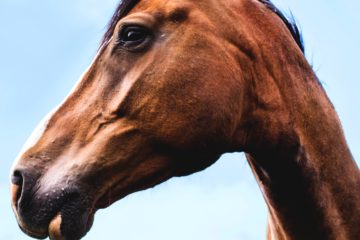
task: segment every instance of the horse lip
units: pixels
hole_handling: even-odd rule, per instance
[[[48,237],[48,231],[46,230],[43,231],[45,232],[39,232],[32,230],[28,229],[30,228],[25,227],[21,221],[20,220],[18,224],[20,228],[24,233],[33,238],[42,239],[44,239]]]
[[[33,238],[40,239],[46,239],[49,235],[49,228],[52,221],[53,220],[60,214],[61,216],[61,212],[59,212],[59,213],[55,215],[53,219],[49,222],[49,225],[47,229],[41,232],[39,231],[32,230],[25,225],[22,221],[19,221],[18,224],[20,228],[24,233]],[[87,214],[86,224],[85,222],[86,229],[84,229],[85,231],[80,233],[82,236],[86,234],[90,229],[92,225],[94,218],[95,212],[96,211],[92,210]],[[63,224],[62,222],[60,226]]]
[[[48,234],[47,230],[41,231],[30,230],[30,228],[22,221],[17,212],[16,208],[17,207],[13,205],[12,207],[15,214],[15,216],[17,220],[19,228],[26,234],[31,237],[34,238],[41,239],[45,239],[48,235]]]
[[[52,205],[43,206],[37,211],[45,211],[49,212],[46,218],[47,220],[42,223],[40,227],[35,227],[36,223],[32,228],[32,222],[30,225],[24,220],[29,218],[29,212],[27,217],[23,218],[19,211],[17,204],[11,204],[16,217],[19,226],[22,231],[29,236],[35,238],[40,239],[44,239],[49,236],[49,227],[51,223],[59,214],[63,217],[63,221],[61,224],[61,229],[65,229],[64,236],[70,236],[76,232],[76,235],[80,237],[85,235],[91,228],[95,213],[95,209],[88,207],[89,202],[85,203],[84,196],[81,192],[68,190],[68,194],[65,194],[62,198],[58,198],[57,203],[53,203]],[[79,228],[74,227],[73,223],[75,218],[75,222],[79,223]],[[82,207],[83,211],[76,211]],[[48,209],[45,207],[49,207],[52,206],[52,209]],[[37,217],[33,215],[31,218],[33,219]],[[57,197],[55,195],[52,199]],[[73,212],[74,208],[76,210]]]

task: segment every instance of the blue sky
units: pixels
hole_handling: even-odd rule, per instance
[[[0,0],[0,124],[1,128],[0,143],[0,240],[22,240],[28,239],[18,228],[10,208],[8,185],[8,177],[11,164],[25,141],[42,117],[63,99],[93,58],[105,27],[118,1],[112,0],[72,0],[52,1]],[[228,154],[207,170],[189,177],[173,179],[153,189],[134,194],[99,212],[96,217],[94,227],[84,239],[93,240],[101,238],[135,240],[142,239],[156,240],[169,239],[222,239],[226,240],[239,239],[252,240],[265,239],[266,217],[266,208],[260,193],[242,154]],[[359,26],[360,22],[360,1],[319,0],[315,1],[277,0],[275,2],[282,9],[292,11],[303,31],[308,57],[336,108],[341,119],[348,142],[355,159],[360,163],[360,80],[359,76],[360,36]]]

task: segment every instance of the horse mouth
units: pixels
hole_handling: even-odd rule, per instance
[[[42,239],[46,239],[44,238],[48,237],[48,233],[47,231],[35,230],[31,229],[27,227],[25,227],[23,223],[19,222],[18,224],[20,228],[24,233],[33,238]]]
[[[22,219],[19,215],[17,207],[13,203],[12,207],[15,214],[16,219],[19,227],[25,234],[33,238],[40,239],[45,239],[47,236],[48,238],[48,233],[47,229],[43,228],[36,228],[28,226]]]
[[[56,195],[44,194],[49,197],[38,201],[31,200],[23,201],[19,204],[13,202],[12,206],[20,228],[23,232],[31,237],[39,239],[44,239],[47,237],[58,240],[63,239],[69,239],[73,240],[80,239],[89,231],[93,223],[94,217],[96,210],[93,206],[92,202],[88,196],[83,194],[78,191],[72,191],[62,195]],[[32,201],[32,205],[27,204]]]
[[[57,213],[54,217],[49,223],[47,229],[46,227],[39,229],[34,229],[28,226],[22,221],[18,221],[20,229],[29,236],[33,238],[40,239],[44,239],[48,237],[52,240],[71,239],[81,239],[90,229],[93,223],[95,212],[90,212],[82,214],[82,216],[74,216],[70,218],[66,215],[66,209],[65,211]]]

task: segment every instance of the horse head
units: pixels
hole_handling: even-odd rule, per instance
[[[91,227],[95,212],[134,192],[152,187],[174,176],[184,176],[201,170],[211,165],[225,152],[245,151],[249,140],[256,134],[258,118],[252,110],[254,102],[261,104],[265,102],[276,109],[279,96],[277,91],[270,96],[266,91],[251,91],[257,79],[267,73],[262,66],[272,60],[265,56],[286,45],[294,49],[294,56],[304,57],[283,22],[260,1],[245,0],[221,1],[173,1],[159,0],[145,1],[125,0],[119,5],[95,59],[68,97],[41,123],[14,164],[12,176],[12,205],[20,227],[29,235],[37,238],[80,239]],[[269,117],[267,124],[273,124]]]

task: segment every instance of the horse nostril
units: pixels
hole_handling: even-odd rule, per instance
[[[11,179],[11,183],[12,181],[11,188],[12,204],[16,209],[18,206],[18,202],[21,196],[23,187],[23,182],[24,182],[22,173],[19,171],[17,170],[12,174]]]
[[[23,177],[21,173],[19,172],[21,171],[16,170],[11,177],[11,180],[12,184],[20,186],[22,186],[23,182]]]

